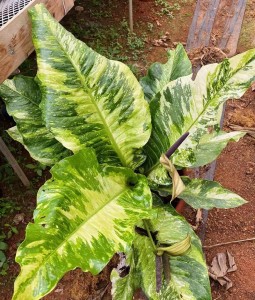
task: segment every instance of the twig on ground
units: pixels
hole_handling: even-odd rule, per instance
[[[250,241],[255,241],[255,237],[253,238],[245,239],[241,240],[237,240],[228,242],[215,244],[213,245],[203,246],[203,248],[207,248],[206,249],[215,247],[225,245],[236,243],[240,243]]]

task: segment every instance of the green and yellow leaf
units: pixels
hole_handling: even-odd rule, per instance
[[[54,135],[66,148],[71,150],[75,153],[85,147],[93,147],[97,153],[100,163],[108,163],[120,166],[135,168],[143,162],[145,157],[141,149],[149,139],[151,131],[151,122],[149,108],[140,85],[130,69],[122,63],[110,60],[98,54],[63,28],[48,12],[43,5],[37,5],[30,11],[33,27],[33,42],[37,53],[38,71],[37,75],[42,92],[43,101],[41,106],[47,127],[51,130]]]
[[[23,144],[33,158],[46,165],[52,165],[54,164],[63,158],[71,154],[68,150],[63,147],[54,137],[50,131],[46,127],[42,119],[42,113],[39,107],[41,100],[41,95],[40,90],[34,79],[30,77],[21,76],[17,76],[13,79],[4,81],[0,86],[0,94],[5,103],[8,114],[13,117],[16,123],[16,127],[9,129],[8,132],[11,137]]]
[[[212,181],[200,179],[199,178],[195,179],[190,179],[187,177],[182,177],[185,184],[185,190],[181,193],[179,197],[189,204],[191,206],[197,209],[200,208],[206,209],[219,208],[232,208],[240,206],[247,202],[243,198],[231,191],[222,187],[219,183]]]
[[[99,273],[117,251],[124,251],[130,247],[134,238],[134,225],[142,218],[149,218],[151,209],[151,194],[145,177],[134,173],[131,169],[120,167],[102,167],[98,164],[94,150],[86,149],[57,163],[51,170],[52,178],[40,188],[37,199],[38,203],[34,215],[34,223],[27,226],[25,240],[20,246],[17,252],[16,261],[21,265],[21,272],[16,281],[13,299],[20,299],[33,300],[40,299],[54,288],[61,277],[68,271],[78,267],[85,271],[89,271],[95,274]]]
[[[218,131],[220,132],[215,132],[208,134],[203,135],[199,141],[194,152],[194,155],[195,159],[193,164],[192,162],[192,167],[197,167],[205,165],[213,161],[219,156],[223,149],[227,146],[228,142],[233,141],[237,142],[241,138],[246,134],[245,132],[237,131],[229,132],[229,133],[222,131]],[[190,167],[190,162],[184,163],[186,162],[182,161],[182,165],[188,167]]]
[[[140,80],[140,83],[142,87],[147,101],[151,101],[155,96],[159,92],[170,82],[180,77],[192,74],[192,65],[182,44],[178,44],[175,50],[168,50],[167,55],[168,55],[168,59],[167,63],[163,64],[157,62],[152,64],[149,69],[147,75]]]
[[[18,130],[17,126],[14,126],[12,127],[7,130],[6,130],[10,137],[16,141],[22,144],[25,142],[23,142],[23,138],[22,136]]]

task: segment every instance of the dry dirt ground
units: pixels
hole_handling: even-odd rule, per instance
[[[177,41],[185,44],[192,19],[196,1],[189,0],[177,1],[166,1],[171,7],[159,5],[160,1],[150,0],[134,0],[134,29],[135,35],[129,35],[127,29],[128,1],[77,0],[75,5],[81,8],[72,9],[62,22],[64,26],[99,52],[109,57],[117,59],[129,64],[137,76],[141,76],[152,62],[159,61],[166,62],[166,49],[175,47]],[[244,197],[249,202],[240,208],[228,210],[210,210],[207,226],[205,245],[210,245],[235,240],[255,237],[255,139],[248,135],[236,143],[230,143],[218,160],[215,179],[220,182],[223,186],[232,190]],[[7,134],[2,134],[5,140],[14,152],[32,183],[31,189],[25,189],[12,173],[8,179],[1,182],[0,187],[2,191],[1,197],[11,199],[16,202],[19,208],[7,217],[0,220],[1,227],[6,229],[5,224],[13,224],[17,229],[19,234],[13,234],[8,241],[9,247],[7,253],[9,264],[8,274],[0,277],[0,300],[10,300],[13,290],[13,282],[19,271],[19,266],[13,261],[18,244],[24,239],[26,224],[32,220],[32,212],[35,206],[37,188],[46,180],[48,174],[47,169],[40,178],[33,171],[24,167],[29,163],[35,164],[23,148],[8,139]],[[229,276],[233,283],[233,287],[227,292],[216,283],[212,283],[213,299],[229,299],[255,300],[254,270],[255,266],[255,246],[254,241],[205,249],[206,258],[209,264],[216,254],[228,250],[235,258],[238,269]],[[111,299],[109,277],[112,267],[116,265],[118,258],[114,258],[110,264],[96,277],[76,269],[66,274],[52,293],[44,298],[48,300],[60,300]],[[255,92],[249,91],[241,100],[228,102],[225,116],[224,129],[230,130],[230,125],[255,128]],[[254,34],[254,9],[255,1],[248,1],[238,52],[251,48],[255,45]],[[26,61],[21,68],[23,74],[33,74],[35,70],[35,59],[32,55],[30,60]],[[1,131],[12,126],[12,121],[4,118],[1,127]],[[24,213],[24,218],[15,225],[13,220],[17,214]],[[0,158],[1,167],[7,163]],[[193,217],[194,213],[188,216]]]

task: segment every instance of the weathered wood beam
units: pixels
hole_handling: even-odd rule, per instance
[[[27,11],[37,3],[44,3],[47,8],[50,12],[58,21],[62,19],[66,14],[74,5],[74,0],[35,0],[31,2],[22,10],[2,27],[0,29],[0,64],[1,68],[0,77],[0,83],[2,83],[12,72],[16,70],[25,59],[33,52],[34,48],[32,43],[31,30],[31,23]]]

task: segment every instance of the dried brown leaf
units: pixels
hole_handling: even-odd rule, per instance
[[[232,272],[237,270],[237,267],[234,258],[227,250],[226,253],[218,253],[213,259],[208,271],[209,271],[209,276],[216,281],[222,286],[225,286],[227,291],[233,285],[231,280],[227,277],[227,273]]]

